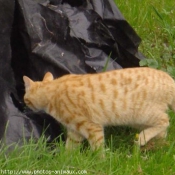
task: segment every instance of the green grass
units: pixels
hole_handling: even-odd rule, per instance
[[[63,142],[57,143],[55,148],[50,149],[50,147],[46,146],[46,142],[42,137],[36,144],[32,141],[26,144],[20,148],[16,146],[15,150],[6,155],[5,152],[7,148],[2,149],[0,153],[0,174],[4,174],[2,172],[13,170],[18,174],[21,172],[21,174],[26,174],[27,171],[35,173],[40,172],[38,174],[42,172],[54,174],[55,173],[62,170],[66,171],[70,171],[74,174],[78,173],[82,174],[95,175],[152,175],[171,175],[175,174],[175,168],[174,164],[175,160],[175,147],[174,149],[175,141],[174,137],[175,129],[175,114],[171,111],[168,113],[170,114],[171,126],[169,127],[168,136],[166,141],[158,141],[150,142],[155,145],[149,150],[146,149],[140,150],[133,142],[136,132],[137,131],[127,128],[123,128],[119,127],[119,129],[115,128],[108,129],[106,133],[106,157],[101,159],[99,151],[94,153],[89,150],[89,146],[81,151],[77,150],[70,152],[65,151],[65,146]]]
[[[175,1],[171,0],[169,1],[161,0],[163,1],[153,0],[155,1],[147,0],[134,0],[123,2],[120,0],[115,0],[116,3],[119,8],[127,20],[136,31],[138,34],[142,39],[142,44],[140,48],[143,53],[148,57],[158,59],[162,57],[168,57],[170,60],[175,54],[175,52],[171,53],[171,48],[174,52],[175,40],[175,20],[174,15],[175,17],[175,11],[174,7],[175,5]]]
[[[171,0],[170,1],[160,0],[162,1],[156,0],[153,1],[149,0],[133,0],[127,1],[115,0],[117,5],[127,20],[135,30],[142,39],[142,42],[139,49],[148,59],[141,61],[141,65],[155,68],[164,70],[168,72],[171,76],[175,78],[175,20],[174,15],[175,17],[175,11],[174,7],[175,5],[175,1]]]
[[[104,159],[100,158],[98,152],[93,153],[87,148],[82,151],[76,150],[69,153],[65,150],[65,146],[63,142],[57,143],[55,149],[50,149],[50,147],[46,146],[46,141],[42,137],[36,144],[32,140],[20,148],[17,146],[13,151],[8,154],[5,154],[7,147],[0,150],[0,174],[57,174],[61,174],[60,172],[54,172],[63,170],[67,172],[62,172],[62,174],[71,174],[67,171],[70,170],[73,174],[104,175],[175,175],[175,114],[171,111],[169,112],[170,118],[170,125],[167,138],[165,142],[157,141],[150,143],[145,150],[141,150],[136,146],[135,146],[133,141],[135,137],[136,131],[128,128],[117,127],[117,128],[106,129],[106,156]],[[159,1],[160,0],[131,0],[129,1],[115,0],[121,12],[142,39],[142,43],[139,49],[149,60],[140,63],[160,69],[170,70],[170,71],[174,76],[175,56],[175,9],[175,1],[171,0],[167,1],[163,0]],[[20,172],[25,169],[27,171]],[[9,170],[16,170],[14,172]]]

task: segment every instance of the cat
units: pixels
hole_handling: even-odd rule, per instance
[[[94,150],[104,147],[104,127],[112,125],[115,126],[121,125],[133,127],[140,130],[137,143],[139,146],[143,146],[151,139],[155,137],[161,138],[165,138],[167,133],[167,129],[169,125],[169,119],[166,111],[170,106],[175,112],[175,84],[173,79],[165,72],[150,68],[143,67],[139,68],[129,68],[94,74],[89,74],[77,75],[73,74],[67,75],[54,79],[52,74],[50,72],[46,73],[42,81],[33,82],[28,76],[23,76],[25,87],[24,101],[28,107],[35,111],[42,110],[54,117],[58,121],[64,125],[67,129],[66,149],[72,149],[80,144],[85,139],[87,139],[93,151]]]

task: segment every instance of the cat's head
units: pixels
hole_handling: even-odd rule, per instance
[[[53,75],[49,72],[47,72],[44,77],[43,80],[44,81],[37,81],[35,82],[28,77],[27,76],[23,76],[24,83],[25,87],[25,90],[24,101],[27,106],[34,111],[37,111],[44,110],[47,104],[46,104],[47,102],[45,96],[46,98],[46,93],[43,87],[45,86],[45,84],[53,80]]]

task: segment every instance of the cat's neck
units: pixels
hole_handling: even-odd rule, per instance
[[[44,111],[49,114],[53,116],[54,118],[56,111],[57,110],[53,107],[56,99],[55,97],[59,98],[57,97],[59,96],[55,94],[59,94],[59,85],[57,82],[56,84],[54,80],[53,82],[51,82],[47,83],[43,89],[42,93],[44,97],[45,101],[43,102],[44,104]]]

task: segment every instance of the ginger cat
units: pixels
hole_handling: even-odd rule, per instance
[[[169,119],[166,111],[169,106],[175,111],[175,84],[173,79],[165,72],[149,68],[129,68],[118,70],[95,74],[73,75],[66,75],[55,80],[50,72],[46,73],[43,80],[35,82],[25,76],[23,77],[26,92],[24,98],[26,105],[34,111],[43,110],[52,116],[67,128],[67,133],[66,148],[70,149],[80,144],[84,138],[88,140],[93,150],[97,149],[104,145],[104,126],[115,125],[127,125],[138,129],[141,131],[138,139],[138,144],[141,146],[145,145],[149,140],[155,137],[166,137],[166,132],[169,125]]]

